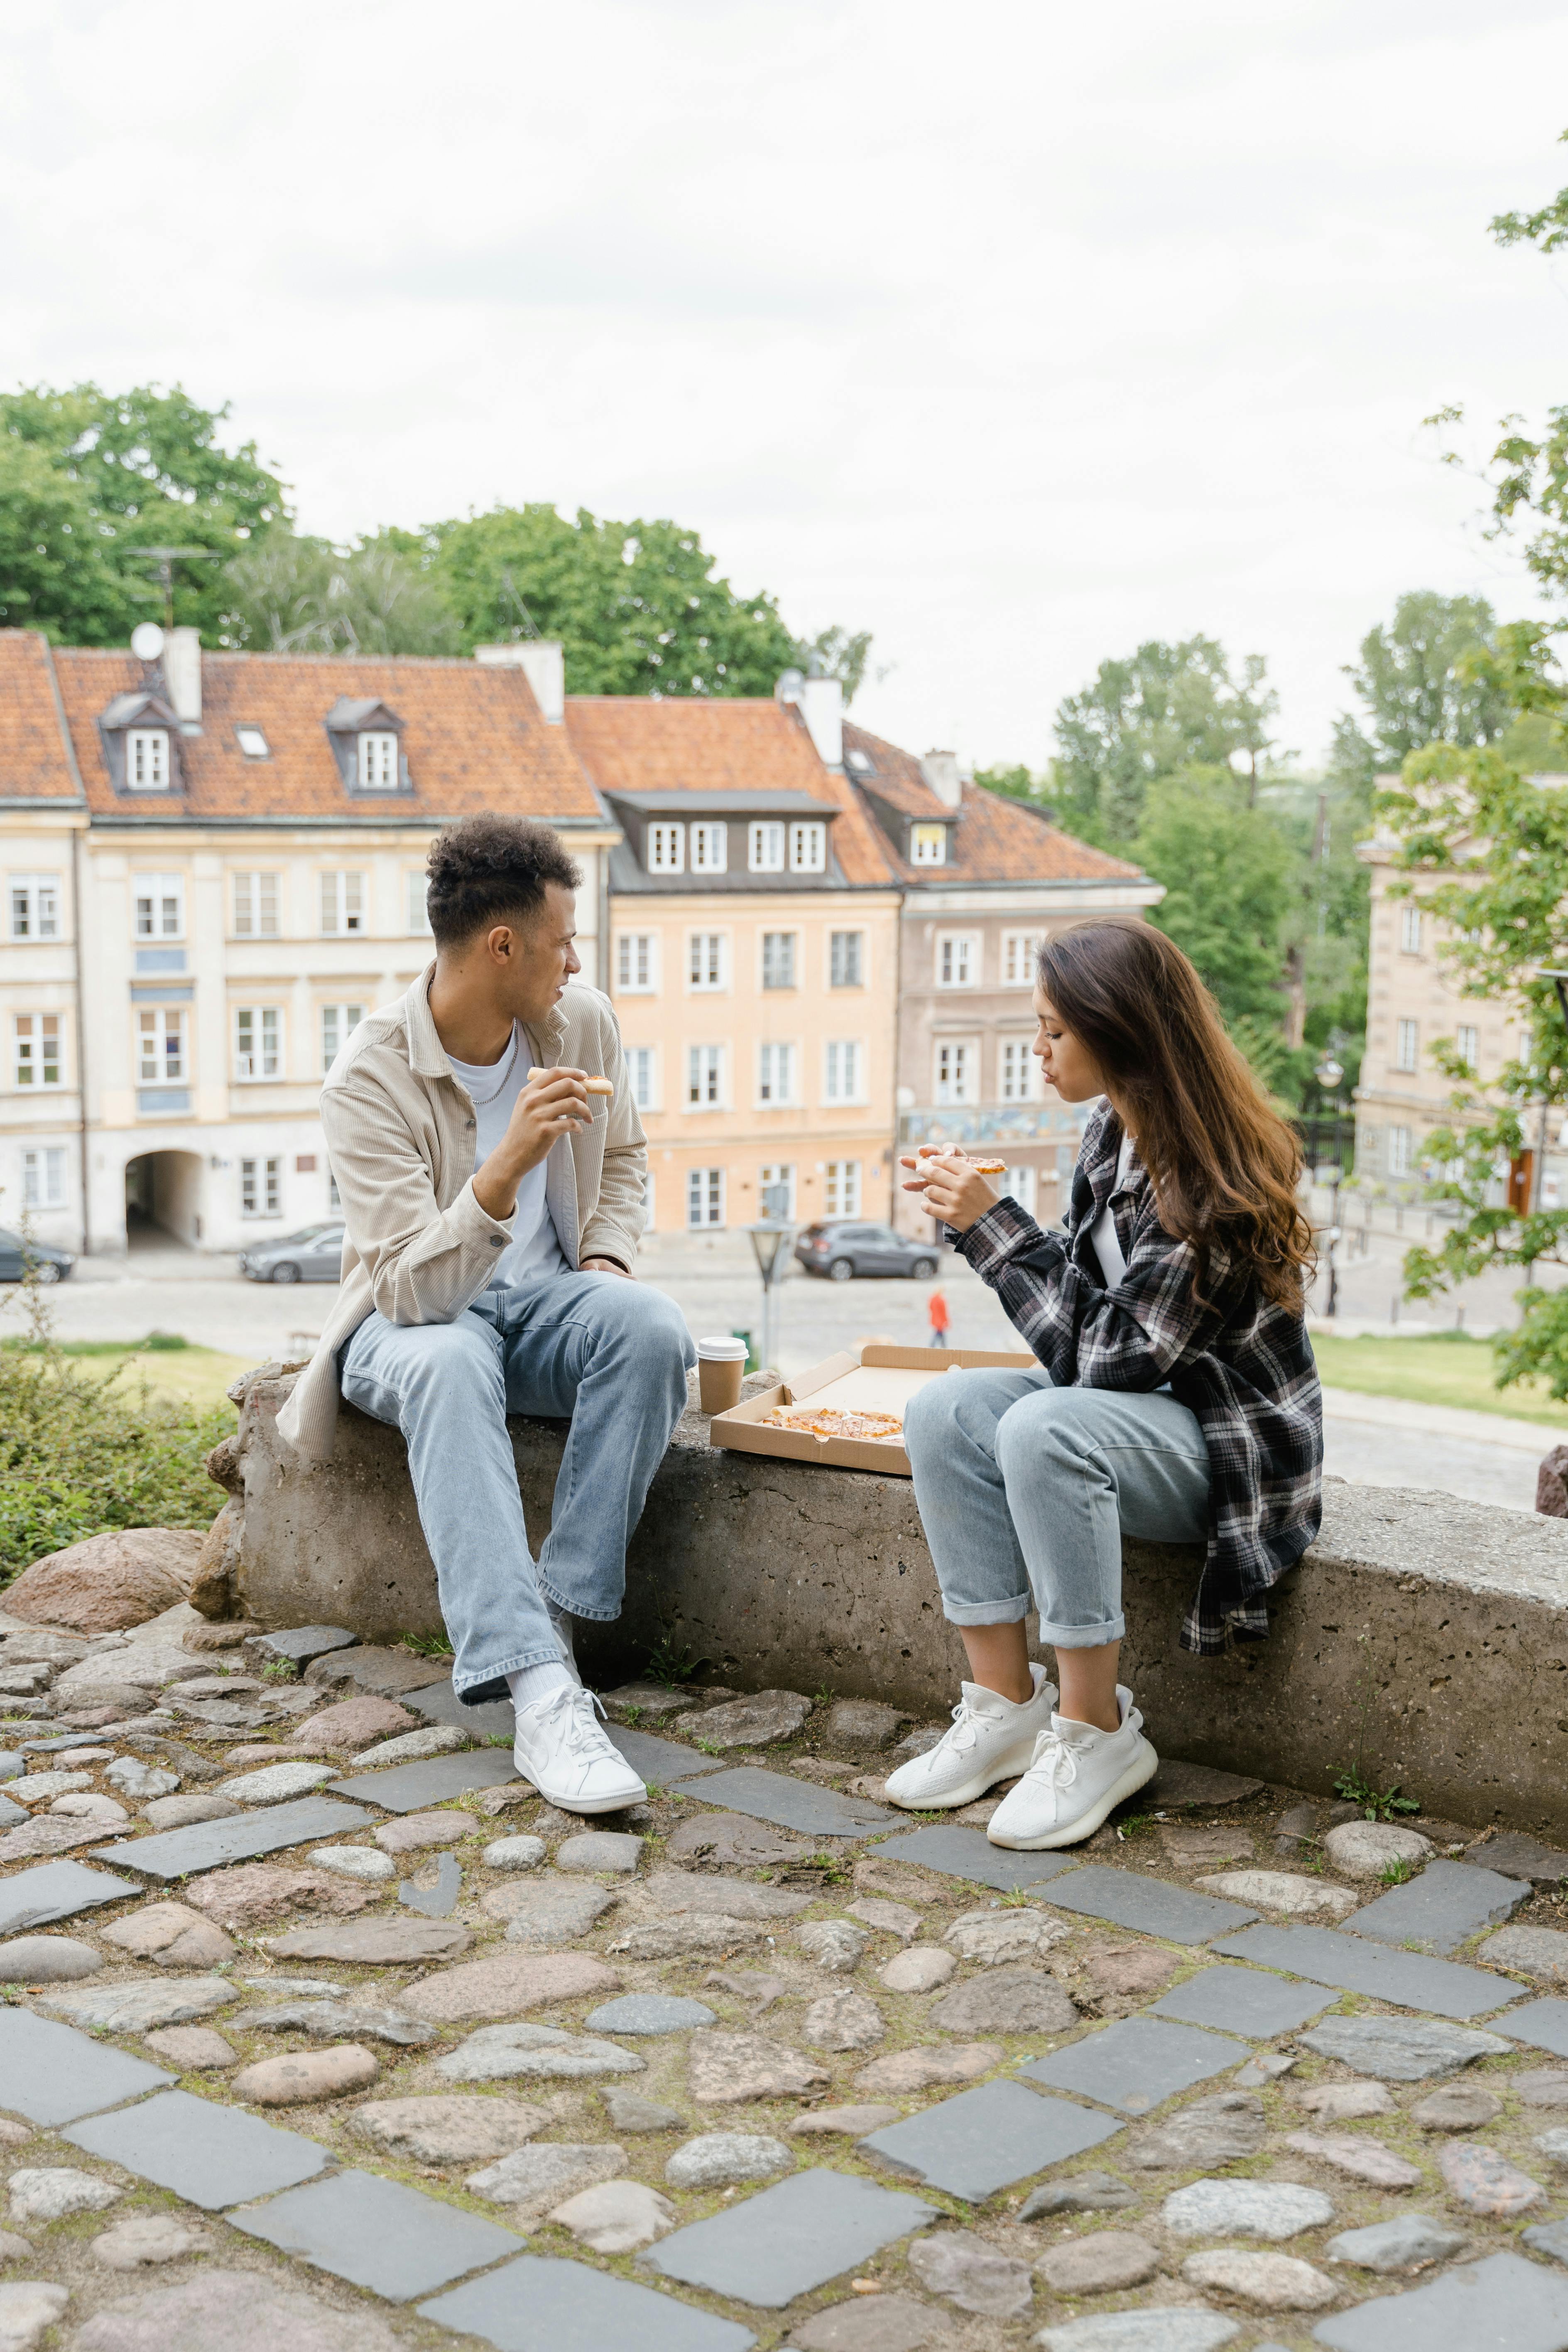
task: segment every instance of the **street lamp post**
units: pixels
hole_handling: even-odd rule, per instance
[[[794,1229],[784,1212],[787,1206],[787,1190],[783,1185],[765,1188],[762,1202],[768,1214],[747,1228],[763,1285],[763,1332],[761,1354],[762,1365],[777,1371],[777,1293],[788,1265],[787,1245]]]
[[[1336,1091],[1345,1078],[1342,1066],[1330,1055],[1318,1065],[1313,1076],[1323,1093],[1335,1095],[1334,1152],[1327,1170],[1331,1199],[1330,1220],[1325,1237],[1328,1284],[1324,1312],[1324,1319],[1332,1319],[1337,1312],[1337,1276],[1336,1247],[1340,1235],[1338,1200],[1342,1171],[1339,1156],[1339,1107]],[[1326,1170],[1321,1162],[1314,1171],[1316,1181],[1322,1182]]]

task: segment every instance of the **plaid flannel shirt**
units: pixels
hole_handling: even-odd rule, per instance
[[[1135,1158],[1125,1186],[1115,1189],[1121,1123],[1107,1104],[1089,1119],[1077,1163],[1065,1233],[1045,1231],[1010,1198],[1005,1198],[963,1234],[947,1236],[997,1296],[1010,1319],[1056,1383],[1151,1392],[1164,1385],[1199,1421],[1208,1452],[1211,1479],[1206,1562],[1183,1628],[1180,1646],[1201,1654],[1220,1654],[1231,1640],[1261,1640],[1268,1634],[1266,1594],[1315,1538],[1321,1522],[1321,1391],[1301,1311],[1273,1306],[1221,1246],[1212,1250],[1202,1306],[1195,1300],[1194,1253],[1162,1229],[1152,1185]],[[1114,1289],[1108,1288],[1089,1234],[1108,1201],[1127,1269]]]

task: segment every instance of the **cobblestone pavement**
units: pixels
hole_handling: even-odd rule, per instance
[[[1051,2352],[1189,2352],[1322,2345],[1354,2352],[1558,2352],[1568,2344],[1568,2009],[1563,1856],[1526,1838],[1421,1819],[1373,1825],[1296,1791],[1173,1764],[1119,1821],[1068,1855],[1007,1855],[984,1840],[984,1809],[923,1822],[879,1805],[881,1775],[924,1727],[857,1703],[637,1686],[610,1700],[619,1738],[651,1785],[648,1806],[588,1825],[551,1811],[510,1775],[505,1748],[466,1745],[430,1661],[302,1639],[305,1682],[262,1679],[269,1651],[184,1647],[212,1633],[184,1611],[92,1646],[0,1620],[0,1683],[10,1685],[0,1802],[0,2345],[12,2352],[376,2352],[447,2345],[522,2352],[969,2352],[1036,2344]]]

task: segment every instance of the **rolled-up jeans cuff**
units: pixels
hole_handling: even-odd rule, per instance
[[[942,1604],[944,1615],[948,1622],[962,1626],[980,1626],[1023,1622],[1034,1606],[1032,1597],[1026,1593],[993,1601],[970,1603],[956,1602],[944,1596]]]
[[[1125,1618],[1120,1614],[1100,1625],[1057,1626],[1042,1619],[1039,1630],[1039,1643],[1059,1649],[1088,1649],[1121,1641],[1125,1635]]]

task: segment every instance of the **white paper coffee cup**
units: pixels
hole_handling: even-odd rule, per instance
[[[739,1402],[748,1349],[746,1341],[735,1334],[703,1336],[697,1340],[700,1405],[703,1412],[710,1415],[730,1410]]]

